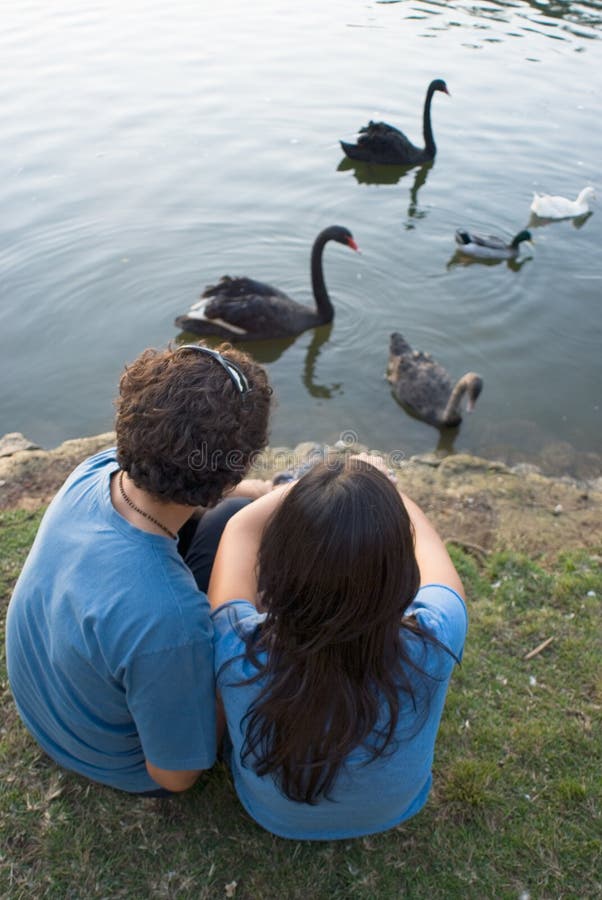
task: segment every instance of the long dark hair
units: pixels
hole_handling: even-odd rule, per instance
[[[394,738],[399,719],[401,694],[416,704],[408,669],[416,669],[400,632],[421,633],[413,618],[403,615],[419,588],[419,572],[414,551],[414,537],[410,519],[399,493],[387,477],[371,465],[358,460],[317,465],[294,485],[265,529],[258,557],[258,585],[267,619],[247,641],[246,654],[259,671],[249,681],[262,681],[262,690],[245,717],[246,735],[241,758],[245,766],[250,759],[259,777],[272,773],[284,794],[292,800],[311,804],[329,795],[347,755],[360,744],[368,749],[370,761],[384,754]],[[266,662],[258,659],[263,650]]]

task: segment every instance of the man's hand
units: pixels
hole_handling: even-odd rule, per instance
[[[247,478],[242,481],[231,490],[223,494],[224,498],[235,497],[241,497],[255,500],[264,495],[270,492],[273,488],[272,482],[266,480],[255,478]]]

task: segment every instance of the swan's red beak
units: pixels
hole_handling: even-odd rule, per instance
[[[347,237],[347,244],[350,248],[359,253],[361,253],[358,246],[353,238],[349,237],[348,239]]]

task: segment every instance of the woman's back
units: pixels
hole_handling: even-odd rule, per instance
[[[383,474],[361,461],[336,468],[321,466],[304,476],[286,497],[260,500],[225,532],[209,591],[214,613],[216,671],[232,744],[231,763],[237,793],[249,814],[270,831],[296,840],[346,838],[387,830],[419,811],[429,794],[435,740],[454,661],[460,659],[466,632],[466,610],[458,592],[462,586],[439,538],[416,507],[411,521],[399,494]],[[426,564],[418,545],[423,543],[438,564]],[[258,613],[253,603],[260,594],[267,613]],[[424,584],[423,568],[430,579],[450,584]]]
[[[240,682],[253,677],[257,670],[244,655],[245,640],[263,619],[251,603],[234,601],[214,612],[216,672],[232,745],[230,763],[237,793],[248,814],[269,831],[285,838],[320,840],[355,837],[389,829],[417,813],[425,803],[431,786],[431,772],[436,736],[450,679],[455,662],[449,652],[416,636],[404,637],[410,644],[412,660],[426,673],[411,675],[418,706],[415,712],[411,699],[404,694],[395,738],[388,753],[369,762],[371,754],[363,747],[352,750],[337,778],[330,799],[322,798],[314,805],[292,801],[283,795],[273,775],[257,776],[251,759],[244,766],[241,761],[245,739],[245,715],[260,693],[262,682],[240,686]],[[421,588],[407,615],[412,615],[457,658],[461,658],[467,620],[464,604],[458,594],[446,587],[433,585]]]

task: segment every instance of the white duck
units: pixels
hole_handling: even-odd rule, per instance
[[[584,215],[589,212],[589,202],[595,198],[595,192],[592,186],[586,186],[579,194],[576,200],[570,200],[561,196],[534,193],[533,200],[530,208],[532,212],[540,218],[557,219],[570,218]]]

